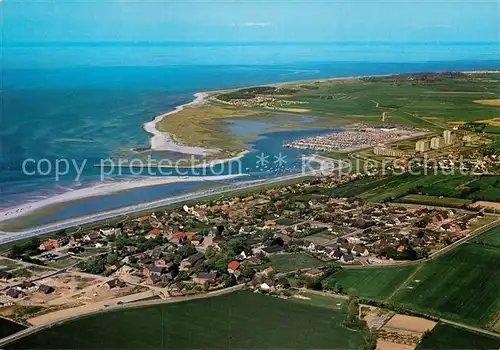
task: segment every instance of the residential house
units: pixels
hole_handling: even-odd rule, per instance
[[[207,213],[206,212],[205,210],[201,209],[196,209],[198,210],[194,210],[193,213],[196,217],[200,218],[205,217]]]
[[[303,273],[307,276],[312,277],[314,278],[319,277],[323,274],[323,271],[316,268],[313,268],[309,269]]]
[[[273,268],[270,266],[260,272],[262,273],[262,274],[267,276],[271,274],[273,272]]]
[[[170,295],[175,296],[180,296],[182,295],[181,291],[182,291],[184,287],[184,283],[179,281],[168,286],[168,291]]]
[[[151,274],[146,280],[145,282],[150,285],[153,285],[161,281],[162,280],[160,276],[161,275],[155,274]]]
[[[172,234],[169,237],[170,242],[171,242],[179,244],[185,241],[186,239],[186,237],[184,233],[182,232],[176,232]]]
[[[240,266],[240,262],[235,260],[228,263],[228,272],[229,274],[233,274],[238,270]]]
[[[70,240],[70,238],[66,236],[62,236],[64,237],[59,237],[57,240],[58,247],[62,247],[68,244],[69,244]]]
[[[181,269],[186,269],[191,267],[198,261],[204,257],[204,256],[202,253],[198,252],[181,261],[180,264]]]
[[[315,244],[313,242],[309,242],[311,243],[305,248],[311,252],[315,252],[316,250]]]
[[[221,243],[222,243],[224,239],[223,239],[222,235],[218,234],[212,238],[212,242],[211,246],[212,246],[219,250],[221,249]]]
[[[336,260],[342,259],[340,258],[343,256],[343,252],[339,249],[341,248],[336,248],[338,249],[335,249],[331,257]]]
[[[342,263],[346,263],[347,264],[352,263],[354,262],[354,258],[353,255],[349,254],[344,254],[340,259],[340,260]]]
[[[58,241],[54,239],[49,239],[49,240],[42,242],[42,243],[39,247],[40,250],[42,250],[46,251],[55,249],[60,246],[59,245]]]
[[[367,256],[370,254],[367,248],[363,246],[359,245],[357,245],[352,249],[351,253],[360,256]]]
[[[270,284],[263,282],[265,283],[262,283],[259,287],[261,290],[266,291],[270,291],[273,287],[272,285],[268,285]]]
[[[104,228],[99,230],[99,233],[104,236],[117,235],[121,234],[121,228],[113,228],[109,227],[111,228]]]
[[[156,228],[156,229],[151,230],[146,236],[145,234],[145,238],[148,239],[156,238],[157,237],[162,236],[162,234],[163,234],[161,230]]]
[[[272,220],[267,220],[265,221],[264,222],[264,227],[262,228],[266,229],[273,228],[276,226],[276,222]]]
[[[84,238],[84,241],[89,242],[95,241],[101,238],[101,236],[95,231],[91,231],[87,233],[86,233],[83,238]]]
[[[84,236],[83,233],[75,233],[70,236],[69,241],[72,244],[76,244],[82,242],[84,240]]]
[[[268,255],[279,252],[280,251],[284,248],[279,245],[272,245],[270,246],[269,246],[262,248],[262,251],[267,255]]]
[[[111,280],[106,282],[105,283],[106,286],[111,289],[116,288],[122,288],[126,286],[126,283],[116,278],[115,278]]]
[[[257,256],[253,256],[247,259],[249,260],[246,260],[252,264],[257,265],[261,264],[261,259]]]
[[[0,270],[0,280],[8,280],[12,278],[14,276],[11,273],[3,270]]]
[[[199,234],[197,234],[193,236],[190,242],[192,245],[196,246],[200,245],[203,241],[204,237],[201,235]]]
[[[216,279],[217,273],[216,271],[212,271],[210,272],[201,272],[196,275],[193,279],[196,283],[200,284],[204,284],[206,282],[210,283],[214,283]]]
[[[151,263],[146,266],[144,270],[144,274],[149,275],[153,274],[162,275],[166,273],[166,267],[164,266],[158,266],[153,263]]]
[[[47,295],[52,293],[56,290],[52,287],[47,285],[41,284],[38,289],[38,291],[42,293]]]
[[[6,295],[12,298],[16,299],[21,298],[26,296],[26,294],[20,290],[19,290],[15,288],[10,288],[6,293]]]
[[[26,290],[31,291],[36,289],[37,287],[34,282],[28,281],[23,281],[19,287],[17,287],[21,289],[22,290]]]
[[[352,245],[348,243],[342,243],[340,246],[340,250],[345,253],[350,252],[352,249]]]

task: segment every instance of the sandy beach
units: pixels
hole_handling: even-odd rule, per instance
[[[198,105],[204,103],[209,94],[203,92],[199,92],[194,94],[195,99],[188,103],[177,106],[171,111],[156,117],[151,121],[144,124],[144,130],[153,135],[150,140],[151,149],[155,151],[169,151],[194,155],[206,155],[219,152],[215,149],[207,149],[199,147],[186,146],[179,143],[174,142],[169,134],[164,132],[159,131],[156,127],[157,122],[158,123],[168,116],[182,111],[185,107]]]
[[[51,205],[59,203],[63,203],[85,198],[101,196],[137,188],[183,182],[219,181],[237,178],[247,174],[235,174],[233,175],[210,176],[196,177],[181,176],[173,177],[148,177],[124,181],[102,183],[91,187],[74,190],[37,201],[8,209],[4,211],[0,212],[0,222],[19,217]]]

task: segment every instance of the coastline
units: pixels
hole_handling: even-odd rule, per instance
[[[150,148],[154,151],[167,151],[203,156],[219,152],[215,149],[208,149],[200,147],[182,145],[182,143],[174,142],[171,136],[167,133],[159,131],[156,127],[157,122],[158,123],[168,116],[182,111],[185,107],[198,105],[204,103],[209,95],[204,92],[198,92],[194,94],[194,100],[190,102],[177,106],[171,111],[157,116],[151,121],[144,124],[143,129],[150,134],[153,135],[150,139]]]
[[[191,146],[185,145],[180,142],[174,140],[170,133],[161,131],[156,128],[156,125],[169,115],[175,114],[189,107],[200,105],[208,101],[215,95],[243,89],[261,86],[283,86],[313,82],[337,81],[344,80],[352,80],[366,78],[386,77],[398,75],[407,73],[400,73],[363,75],[315,79],[309,79],[275,83],[244,86],[229,89],[213,90],[202,92],[197,92],[193,94],[194,98],[191,102],[176,106],[173,110],[157,116],[151,121],[144,124],[143,129],[153,136],[150,139],[150,149],[153,151],[168,151],[197,156],[213,156],[218,153],[220,153],[220,149],[213,149],[196,146]],[[226,162],[238,159],[249,151],[244,150],[236,156],[226,159],[215,159],[209,162],[209,166]],[[500,71],[482,71],[450,71],[459,73],[470,74],[489,72],[499,73]]]
[[[66,203],[81,199],[104,196],[142,187],[148,187],[160,185],[165,185],[182,182],[193,182],[214,181],[227,180],[237,178],[248,175],[244,174],[235,174],[233,175],[207,176],[197,177],[184,177],[180,176],[174,177],[147,177],[143,179],[139,179],[107,183],[103,183],[89,187],[66,192],[55,196],[50,197],[34,202],[24,204],[4,210],[0,212],[0,222],[18,218],[55,204]]]
[[[219,90],[213,90],[206,92],[197,92],[193,94],[194,98],[192,101],[181,105],[175,106],[173,110],[163,114],[156,116],[153,120],[143,124],[143,129],[148,133],[152,135],[150,139],[150,150],[155,151],[167,151],[198,156],[204,156],[213,155],[219,153],[220,149],[212,149],[195,146],[188,146],[174,140],[169,133],[158,130],[156,125],[168,116],[182,111],[187,107],[197,106],[207,102],[212,95],[236,90],[246,88],[250,88],[254,86],[244,86],[236,88]],[[319,81],[351,80],[368,77],[377,77],[390,76],[390,74],[384,74],[382,75],[356,76],[338,77],[319,79],[312,79],[275,83],[256,85],[257,86],[278,86]],[[226,159],[216,159],[210,162],[209,166],[226,162],[240,158],[249,151],[244,150],[234,157]]]
[[[193,179],[178,178],[150,178],[139,180],[134,180],[111,183],[103,183],[89,187],[71,191],[51,197],[13,207],[7,208],[0,212],[0,222],[18,218],[55,204],[66,203],[81,199],[108,195],[129,190],[136,188],[147,187],[158,185],[164,185],[177,182],[185,182],[221,180],[210,177],[197,177]],[[175,142],[169,133],[159,131],[156,127],[156,124],[168,116],[182,111],[185,107],[194,106],[205,103],[214,94],[224,91],[230,91],[240,89],[239,88],[224,90],[216,90],[205,92],[199,92],[194,94],[195,97],[193,101],[177,106],[173,110],[155,117],[153,120],[144,124],[144,130],[153,135],[150,140],[151,146],[151,150],[160,151],[170,151],[194,155],[200,155],[204,156],[208,154],[219,153],[218,149],[208,149],[200,147],[188,146]],[[303,83],[309,81],[324,81],[347,80],[358,79],[366,77],[377,77],[397,75],[402,73],[393,74],[358,76],[340,77],[304,80],[271,84],[266,85],[274,86]],[[233,161],[241,158],[251,151],[245,150],[232,157],[225,159],[215,159],[203,164],[199,167],[209,167],[223,163]],[[231,175],[237,177],[247,175],[245,174]],[[472,70],[464,73],[473,74]],[[226,179],[231,178],[231,176],[223,178]]]
[[[243,191],[264,185],[269,185],[282,183],[288,181],[293,181],[318,175],[323,170],[319,169],[302,173],[287,175],[278,178],[249,180],[209,190],[197,191],[157,200],[135,204],[91,214],[64,219],[40,226],[34,226],[25,229],[10,231],[4,231],[0,230],[0,244],[4,244],[31,237],[41,235],[63,229],[79,226],[98,221],[105,220],[119,216],[132,214],[165,206],[179,204],[187,201],[203,199],[215,195],[224,195],[236,191]],[[320,158],[312,161],[321,163]],[[333,168],[327,169],[330,170],[336,168],[332,162]],[[337,166],[341,166],[340,162]]]

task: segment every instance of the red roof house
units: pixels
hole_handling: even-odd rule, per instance
[[[232,274],[239,269],[240,265],[240,262],[236,261],[232,261],[228,263],[228,271],[231,275]]]

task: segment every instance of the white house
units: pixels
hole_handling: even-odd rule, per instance
[[[261,291],[262,290],[268,291],[272,288],[266,283],[262,283],[260,286]]]
[[[99,232],[104,236],[114,235],[118,235],[121,234],[121,229],[119,228],[107,228],[105,229],[100,229]]]
[[[354,257],[352,255],[348,254],[344,254],[340,259],[341,262],[346,264],[353,263],[354,261]]]

